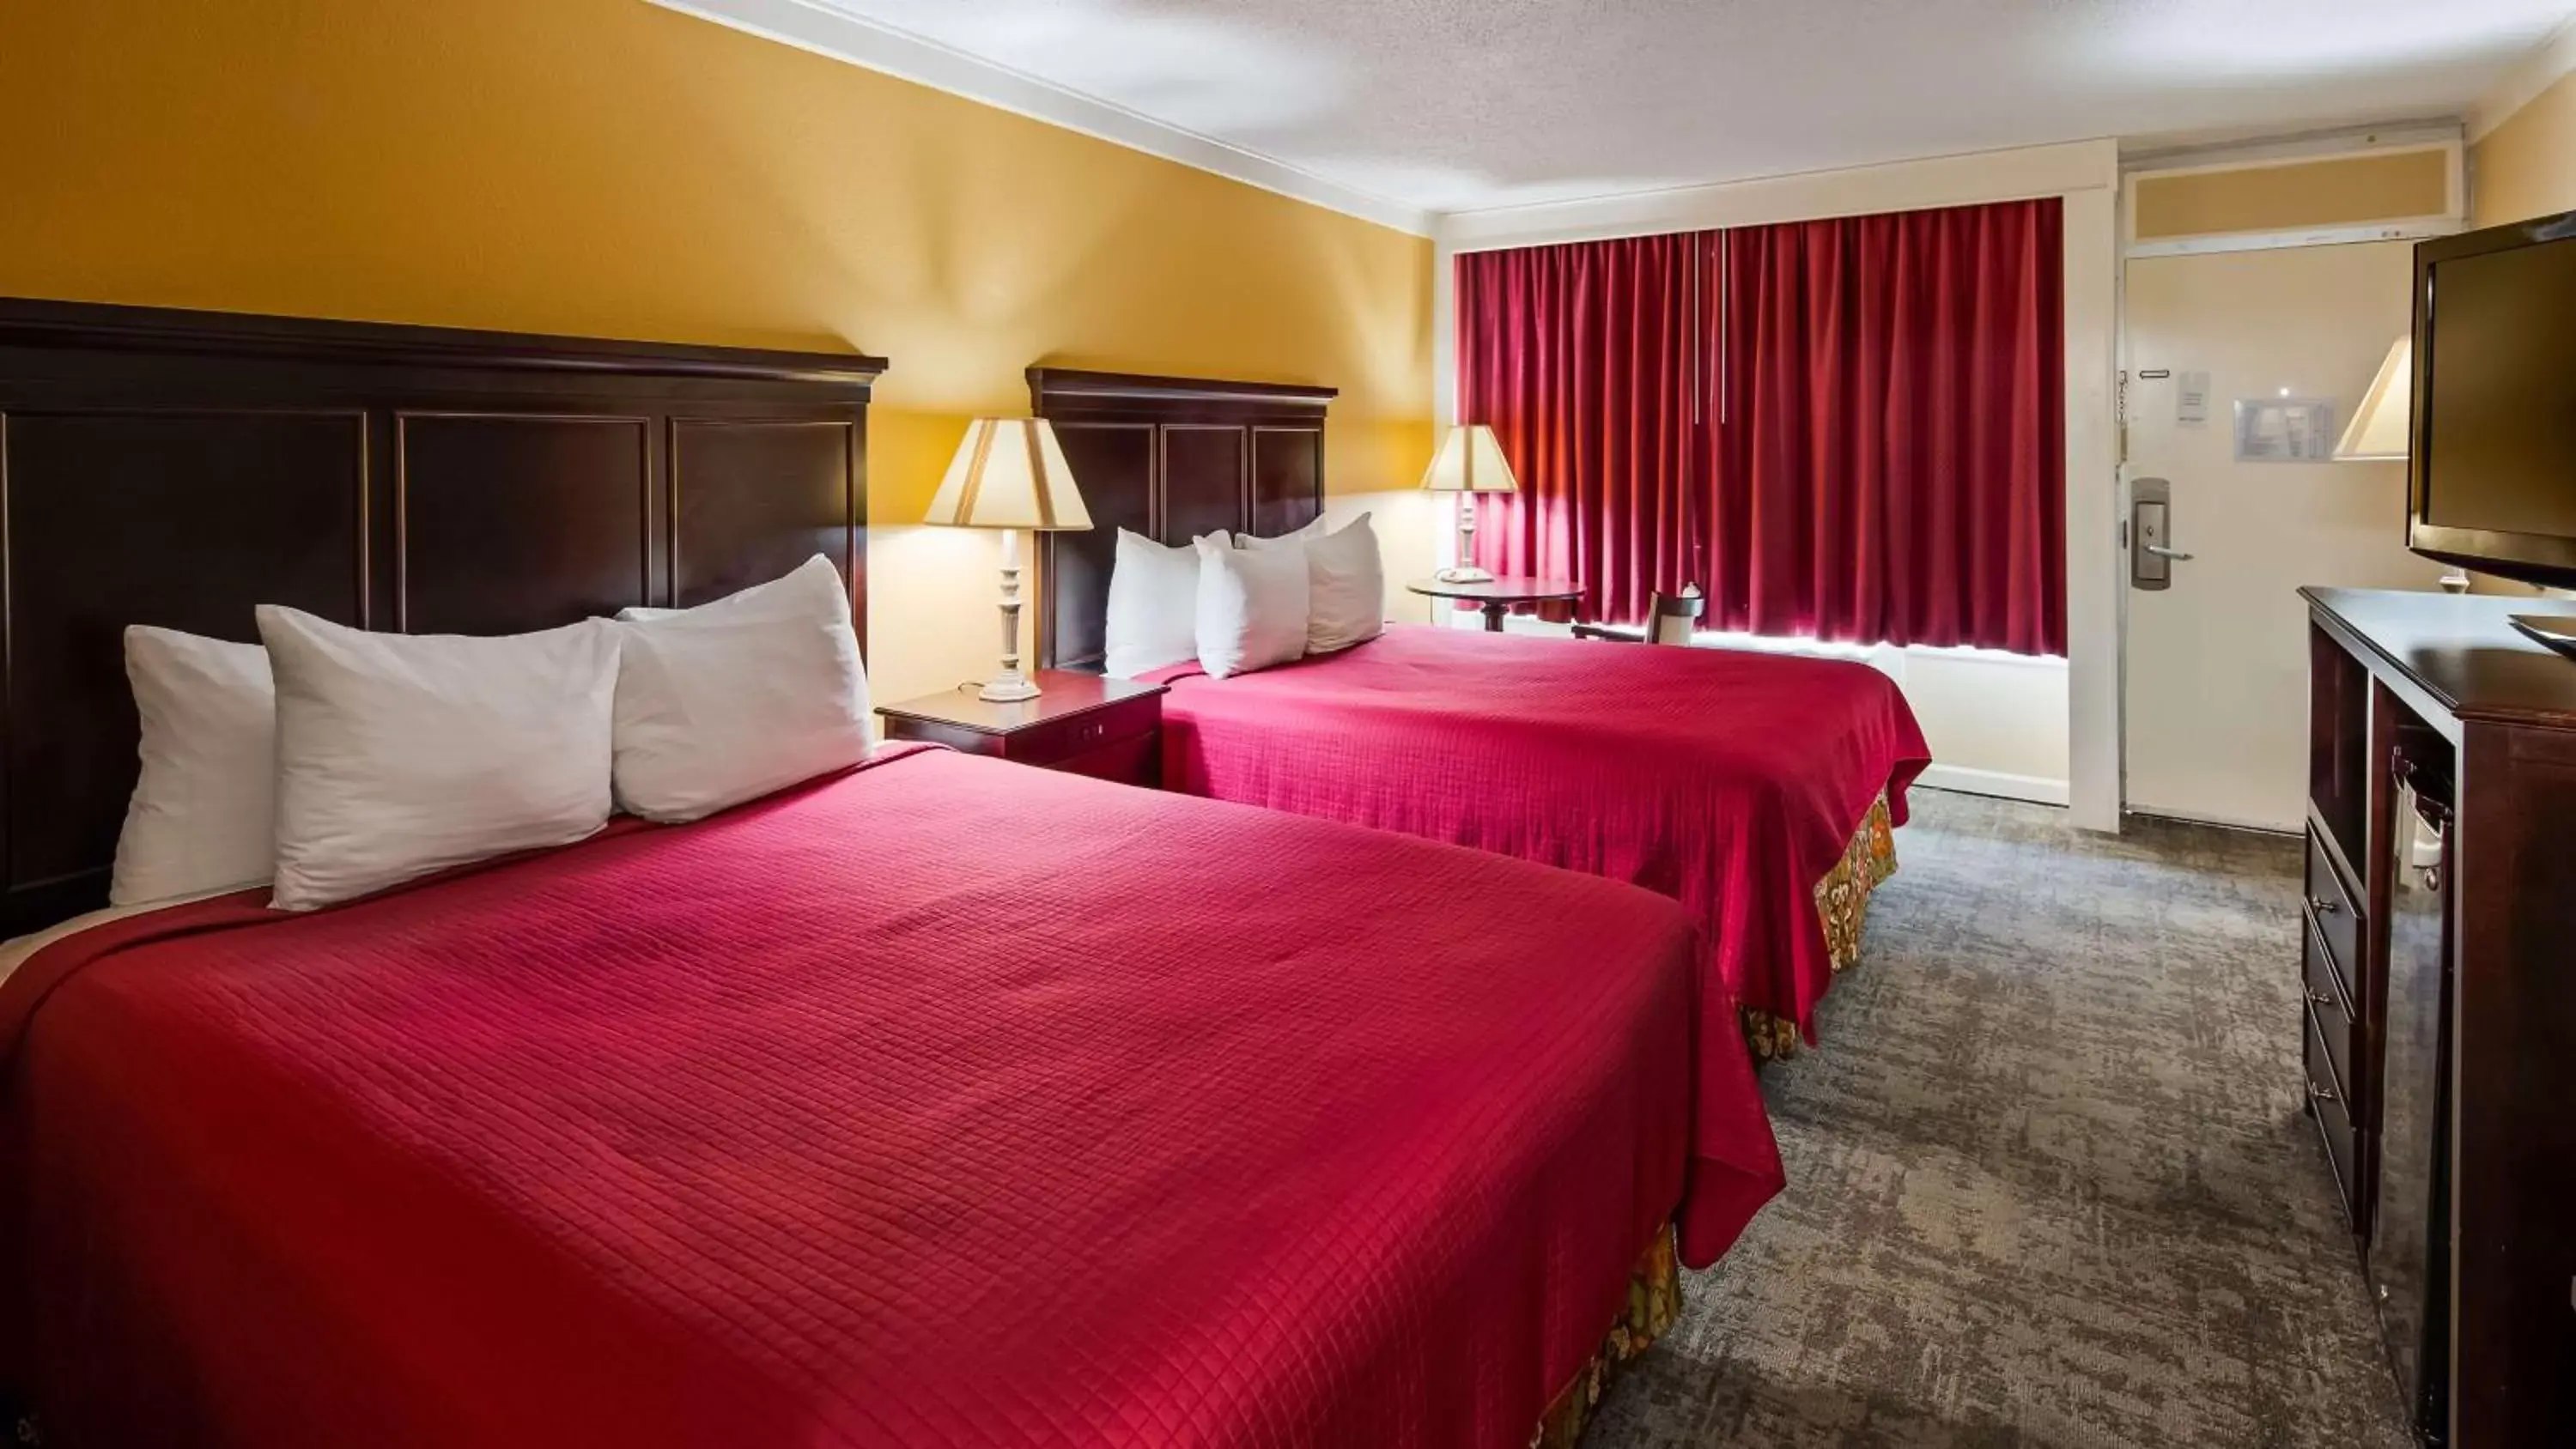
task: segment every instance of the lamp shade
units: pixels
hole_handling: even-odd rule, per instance
[[[970,425],[931,504],[925,522],[945,526],[1047,530],[1083,530],[1093,526],[1051,424],[1042,418],[977,419]]]
[[[2409,457],[2411,434],[2412,335],[2397,338],[2332,455],[2338,461],[2404,461]]]
[[[1429,491],[1488,493],[1508,493],[1517,491],[1517,481],[1491,428],[1485,425],[1462,425],[1451,429],[1425,473],[1421,486]]]

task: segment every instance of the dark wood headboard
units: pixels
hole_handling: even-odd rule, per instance
[[[635,604],[692,604],[778,574],[820,551],[841,565],[864,631],[865,411],[880,358],[606,341],[0,299],[0,856],[0,935],[34,927],[100,904],[136,762],[137,725],[122,663],[121,631],[137,622],[249,642],[255,603],[278,602],[361,627],[411,632],[500,633],[550,627]]]
[[[1052,421],[1095,527],[1087,532],[1040,533],[1039,662],[1045,667],[1097,671],[1103,658],[1106,608],[1116,529],[1123,528],[1173,546],[1218,529],[1261,534],[1283,533],[1304,525],[1321,512],[1324,480],[1324,417],[1337,389],[1033,367],[1028,370],[1032,413]]]

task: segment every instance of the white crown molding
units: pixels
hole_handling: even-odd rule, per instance
[[[1598,198],[1454,212],[1439,216],[1436,236],[1445,252],[1468,251],[1920,209],[2114,189],[2119,185],[2118,143],[2102,139],[1937,157],[1613,195]]]
[[[813,0],[651,0],[652,4],[920,84],[1413,235],[1431,236],[1433,216],[1423,209],[1319,177],[1307,171],[862,18]]]
[[[2464,134],[2462,122],[2450,119],[2417,119],[2233,141],[2125,151],[2122,160],[2123,173],[2158,173],[2211,172],[2313,160],[2348,158],[2361,154],[2433,149],[2462,144]]]
[[[2472,144],[2483,139],[2522,108],[2576,68],[2576,18],[2571,18],[2517,61],[2470,110],[2466,120],[2466,136]]]

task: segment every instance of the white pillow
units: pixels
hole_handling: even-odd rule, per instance
[[[1320,515],[1307,524],[1289,533],[1268,537],[1262,537],[1241,533],[1233,534],[1236,547],[1255,550],[1282,547],[1294,544],[1303,544],[1326,535],[1326,520]]]
[[[1227,536],[1221,532],[1202,536],[1186,547],[1168,547],[1122,528],[1117,533],[1106,615],[1104,671],[1110,677],[1127,678],[1196,658],[1201,544],[1225,549]]]
[[[736,613],[764,612],[773,613],[813,602],[821,585],[828,584],[841,601],[840,612],[845,621],[849,618],[847,598],[838,573],[825,554],[818,553],[782,576],[688,608],[629,606],[618,611],[616,621],[634,623],[679,618],[708,619]]]
[[[120,906],[253,886],[271,878],[275,848],[276,712],[268,656],[260,645],[223,641],[155,627],[131,626],[124,633],[125,660],[141,725],[140,771],[118,842],[109,892],[109,903]]]
[[[622,657],[615,693],[614,792],[621,809],[664,823],[688,821],[858,762],[869,750],[867,685],[844,584],[829,560],[819,555],[782,578],[690,610],[626,610],[619,613]]]
[[[612,721],[619,653],[615,626],[599,619],[545,632],[498,638],[390,635],[345,628],[288,608],[263,604],[255,612],[275,680],[277,707],[276,907],[293,911],[329,905],[457,865],[505,853],[570,843],[598,831],[610,815]]]
[[[1295,546],[1304,548],[1309,566],[1310,596],[1306,649],[1308,653],[1332,653],[1378,637],[1384,631],[1384,563],[1367,512],[1339,530],[1328,534],[1321,516],[1296,532],[1267,539],[1236,535],[1237,545],[1253,552]]]
[[[1304,653],[1310,593],[1308,566],[1302,549],[1236,550],[1217,535],[1198,542],[1201,565],[1197,597],[1196,657],[1209,676],[1223,678],[1292,661]]]

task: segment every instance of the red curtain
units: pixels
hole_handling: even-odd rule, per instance
[[[1846,641],[1984,646],[2030,654],[2065,653],[2064,420],[2061,204],[2053,199],[1730,230],[1714,240],[1713,305],[1731,314],[1731,326],[1713,327],[1718,426],[1704,434],[1709,617],[1715,627]]]
[[[1492,426],[1522,488],[1518,494],[1477,499],[1476,562],[1500,574],[1579,579],[1586,589],[1584,617],[1625,621],[1646,617],[1653,589],[1687,571],[1699,344],[1693,283],[1704,235],[1667,235],[1460,255],[1456,263],[1459,417]]]
[[[1850,641],[1978,646],[2049,655],[2065,652],[2061,206],[2049,200],[1461,255],[1456,274],[1460,419],[1493,425],[1524,491],[1481,501],[1476,561],[1501,573],[1575,577],[1586,585],[1586,617],[1641,623],[1652,591],[1697,582],[1710,594],[1709,627]]]

